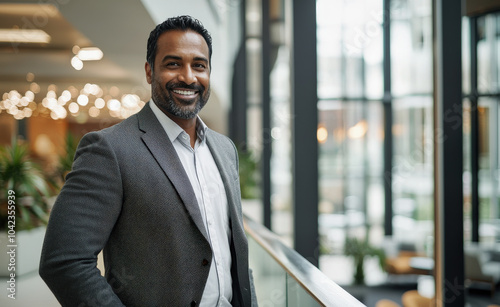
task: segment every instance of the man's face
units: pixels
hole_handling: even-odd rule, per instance
[[[152,96],[154,101],[164,112],[178,118],[186,119],[190,119],[194,118],[207,102],[210,95],[210,80],[209,49],[203,37],[194,31],[190,31],[171,30],[163,33],[159,36],[157,43],[157,50],[155,58],[154,69],[151,69],[150,65],[146,62],[146,75],[148,83],[152,85]]]

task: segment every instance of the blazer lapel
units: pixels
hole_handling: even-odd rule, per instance
[[[176,152],[166,133],[149,106],[150,101],[138,114],[139,129],[144,132],[142,137],[143,141],[148,148],[155,159],[172,183],[177,191],[197,227],[208,241],[208,236],[201,215],[194,191],[188,177]]]
[[[228,201],[228,206],[230,211],[231,221],[231,225],[236,222],[240,225],[242,225],[241,214],[238,209],[237,202],[239,202],[239,195],[236,194],[236,190],[240,188],[234,186],[239,183],[238,179],[238,175],[236,172],[234,179],[231,175],[237,167],[235,164],[237,161],[232,160],[224,159],[218,149],[218,144],[215,144],[216,142],[215,138],[213,138],[209,128],[207,131],[207,143],[210,150],[220,173],[224,186]],[[233,232],[238,227],[232,227]]]
[[[233,302],[239,302],[243,306],[242,299],[251,297],[249,293],[248,249],[248,245],[245,233],[243,227],[242,214],[240,201],[237,161],[232,155],[226,154],[225,149],[229,152],[234,149],[227,145],[229,141],[220,139],[216,134],[207,129],[207,143],[218,168],[224,185],[228,201],[228,205],[230,214],[230,223],[232,240],[231,245],[231,249],[233,265],[231,272],[233,279],[233,285],[239,285],[238,289],[233,287]],[[219,148],[226,148],[222,150]],[[249,302],[246,303],[250,306]]]

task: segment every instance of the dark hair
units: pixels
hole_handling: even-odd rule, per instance
[[[157,25],[151,32],[147,44],[147,54],[146,58],[152,70],[154,67],[154,65],[157,48],[157,41],[160,35],[166,31],[175,30],[180,30],[184,31],[191,30],[201,35],[205,40],[208,46],[209,52],[209,62],[211,66],[212,44],[212,39],[208,31],[205,29],[200,21],[192,17],[187,15],[182,15],[184,16],[173,17],[166,20],[162,23]]]

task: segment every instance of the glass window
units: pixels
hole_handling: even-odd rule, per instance
[[[318,56],[317,60],[318,70],[318,96],[325,99],[333,97],[337,97],[341,95],[341,76],[342,69],[341,65],[342,43],[341,45],[342,37],[341,25],[342,15],[342,3],[339,1],[317,1],[317,52]]]
[[[472,197],[471,199],[472,191],[471,154],[471,104],[469,99],[464,99],[463,102],[463,155],[463,169],[464,173],[463,178],[464,211],[464,240],[467,242],[471,241],[472,237]]]
[[[471,78],[470,80],[471,68],[471,57],[470,51],[471,41],[470,32],[469,17],[463,17],[462,22],[462,81],[463,93],[468,94],[470,93],[470,86]]]
[[[279,234],[287,242],[290,247],[293,246],[292,242],[294,222],[293,216],[292,197],[292,164],[291,166],[292,146],[291,121],[294,118],[291,112],[290,89],[289,48],[286,44],[279,48],[277,58],[270,76],[271,90],[271,131],[265,135],[269,138],[263,142],[272,142],[271,173],[271,185],[272,223],[273,231]]]
[[[391,16],[391,44],[392,86],[393,96],[399,96],[410,94],[431,93],[433,88],[432,67],[432,10],[431,1],[424,0],[410,2],[402,1],[394,1]]]
[[[414,244],[417,249],[423,252],[427,237],[433,235],[433,190],[433,146],[434,142],[432,97],[427,95],[422,97],[408,97],[394,101],[394,122],[393,129],[394,145],[393,149],[394,155],[393,180],[393,210],[394,216],[393,220],[394,236],[397,240]]]
[[[381,234],[384,207],[382,170],[383,138],[383,113],[381,101],[332,101],[321,101],[319,105],[319,115],[318,140],[320,147],[319,169],[320,173],[320,213],[324,216],[320,217],[320,229],[329,252],[336,253],[342,252],[343,243],[348,229],[350,235],[364,235],[368,224],[377,234]],[[382,240],[381,236],[370,238],[376,240]]]
[[[382,1],[369,1],[365,0],[349,1],[333,1],[319,0],[317,4],[317,13],[318,27],[317,31],[318,45],[318,95],[320,99],[329,99],[341,97],[349,97],[359,99],[365,96],[376,99],[380,99],[383,93],[382,78],[382,23],[383,19],[382,6]]]
[[[498,99],[484,98],[480,98],[478,110],[479,122],[479,179],[480,225],[479,230],[480,242],[496,243],[500,235],[500,226],[498,223],[500,217],[499,196],[500,192],[499,185],[499,126],[498,122],[499,118],[499,103]]]
[[[496,16],[496,36],[495,34],[496,59],[494,67],[496,67],[496,72],[495,72],[497,84],[496,82],[496,92],[500,91],[500,13],[497,13]]]
[[[499,83],[499,72],[498,68],[499,64],[499,43],[500,35],[498,32],[498,28],[497,24],[498,20],[498,15],[491,14],[478,18],[478,44],[477,48],[478,62],[478,89],[480,93],[493,93],[498,92],[500,88]]]
[[[364,51],[364,72],[365,94],[368,99],[380,99],[383,95],[384,86],[383,85],[383,45],[382,34],[379,38],[373,39],[372,43],[367,46]]]

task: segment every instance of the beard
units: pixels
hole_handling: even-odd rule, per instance
[[[152,89],[152,98],[159,108],[165,112],[167,112],[178,118],[185,119],[191,119],[195,117],[206,104],[210,95],[210,86],[207,90],[203,85],[188,85],[182,82],[178,83],[171,81],[166,84],[164,88],[161,85],[153,76]],[[173,88],[180,88],[198,91],[199,95],[195,99],[189,100],[184,100],[173,97],[172,92]]]

